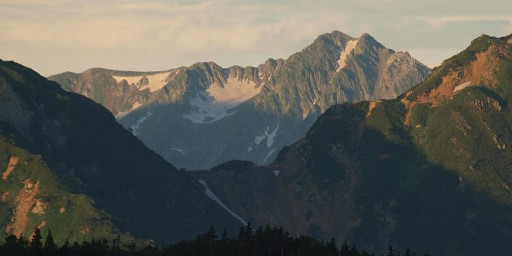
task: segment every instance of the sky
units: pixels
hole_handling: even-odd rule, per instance
[[[272,0],[221,0],[215,1],[193,0],[59,0],[44,1],[38,0],[0,0],[0,59],[15,61],[31,68],[43,75],[48,76],[66,71],[82,72],[89,68],[98,67],[120,70],[143,71],[160,71],[205,61],[213,61],[222,66],[257,66],[269,58],[285,58],[311,44],[319,35],[337,30],[356,38],[367,32],[383,45],[396,51],[408,51],[411,55],[430,67],[440,65],[442,61],[461,51],[468,46],[471,40],[483,34],[499,37],[512,34],[512,2],[508,0],[420,0]]]

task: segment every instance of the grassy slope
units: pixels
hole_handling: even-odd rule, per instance
[[[33,184],[39,183],[39,189],[33,200],[29,202],[29,211],[26,215],[28,220],[21,227],[25,227],[21,233],[28,237],[35,227],[41,227],[42,233],[46,234],[47,230],[52,230],[56,241],[62,243],[67,239],[72,242],[101,237],[109,239],[116,238],[118,232],[112,225],[110,216],[103,212],[99,212],[95,207],[94,202],[91,198],[83,194],[78,194],[67,192],[53,172],[39,155],[34,155],[10,143],[1,135],[0,140],[0,170],[5,171],[11,157],[18,157],[18,163],[5,179],[0,180],[0,194],[5,195],[0,203],[0,226],[5,227],[13,222],[14,218],[20,218],[23,213],[14,211],[19,203],[15,199],[24,188],[24,182],[27,181]],[[36,199],[44,204],[42,211],[36,211]],[[6,229],[2,228],[1,233],[3,238],[7,236]],[[124,239],[130,236],[123,235]]]

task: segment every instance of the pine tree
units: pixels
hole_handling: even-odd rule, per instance
[[[338,255],[338,252],[339,254],[337,247],[336,249],[336,244],[334,238],[331,238],[330,244],[329,242],[327,245],[327,246],[329,250],[329,255],[332,256]]]
[[[396,255],[395,251],[391,245],[390,245],[388,249],[388,253],[387,256],[396,256]]]
[[[65,241],[65,242],[61,247],[57,249],[57,254],[60,255],[68,255],[69,253],[70,247],[70,243],[68,237]]]
[[[29,243],[28,243],[27,239],[24,238],[23,233],[21,233],[18,238],[17,241],[18,246],[23,249],[26,249],[27,248]]]
[[[111,251],[115,253],[120,251],[121,249],[121,242],[120,235],[117,236],[117,237],[112,240],[112,242]]]
[[[213,226],[210,226],[209,230],[203,235],[203,237],[208,243],[212,243],[216,240],[217,236],[215,230]]]
[[[4,247],[5,246],[18,246],[18,240],[15,235],[12,235],[12,234],[8,236],[4,239],[5,241]]]
[[[43,249],[44,255],[53,255],[56,253],[57,249],[57,245],[55,244],[53,236],[51,230],[48,230],[47,236],[46,236],[44,245]]]
[[[221,241],[225,242],[226,240],[227,242],[228,237],[227,239],[227,234],[226,229],[223,229],[222,236],[221,237]]]
[[[359,256],[359,254],[355,245],[353,244],[350,250],[349,255],[352,256]]]
[[[42,246],[43,248],[42,242],[42,238],[41,233],[39,228],[35,228],[31,239],[29,245],[31,255],[42,255]]]
[[[367,251],[363,251],[361,254],[361,256],[371,256]],[[371,255],[373,256],[373,254]]]
[[[18,243],[18,239],[14,234],[13,236],[12,234],[5,238],[5,242],[0,248],[0,254],[5,255],[17,255],[21,254],[22,248]]]
[[[349,256],[350,254],[349,248],[346,239],[340,249],[340,256]]]
[[[416,256],[416,254],[411,251],[409,247],[407,247],[405,252],[404,256]]]

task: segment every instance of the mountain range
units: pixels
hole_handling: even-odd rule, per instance
[[[470,46],[432,70],[424,80],[393,99],[351,102],[333,105],[317,118],[304,137],[279,151],[275,160],[265,165],[242,160],[224,162],[206,171],[180,171],[149,149],[134,135],[141,126],[125,129],[118,123],[139,111],[146,113],[146,121],[156,116],[156,104],[148,113],[143,106],[117,121],[109,110],[83,96],[63,90],[59,85],[14,62],[0,61],[0,195],[0,226],[5,233],[29,235],[34,227],[51,230],[58,241],[98,237],[112,238],[121,233],[122,239],[145,242],[150,239],[165,243],[191,238],[206,231],[212,223],[218,231],[227,228],[231,233],[243,224],[281,226],[292,234],[308,234],[323,239],[345,240],[363,250],[383,252],[391,245],[395,248],[411,247],[418,252],[427,252],[433,255],[508,255],[512,249],[512,153],[509,149],[512,141],[512,35],[499,38],[482,35],[471,42]],[[249,99],[230,109],[218,108],[214,117],[206,115],[212,107],[224,105],[203,103],[233,96],[220,88],[231,88],[229,75],[225,84],[206,88],[209,98],[197,90],[197,97],[187,98],[201,111],[182,113],[181,119],[202,120],[204,124],[214,124],[234,117],[250,105],[274,107],[287,115],[302,118],[297,104],[285,111],[281,98],[272,105],[258,105],[258,98],[268,89],[264,85],[255,97],[253,91],[244,91]],[[127,89],[132,88],[127,79],[138,74],[109,73],[108,80],[123,77],[120,81]],[[147,92],[151,91],[155,76],[140,75]],[[274,128],[270,127],[260,142],[274,141]],[[284,103],[293,90],[282,95]],[[332,65],[341,73],[340,62]],[[307,72],[307,64],[296,74]],[[362,41],[367,35],[362,35],[355,47]],[[177,74],[189,74],[184,70]]]
[[[295,142],[304,136],[318,116],[332,105],[345,102],[394,98],[425,78],[430,70],[405,52],[396,52],[386,48],[367,33],[355,38],[337,31],[319,36],[311,45],[285,59],[270,59],[257,67],[239,67],[223,68],[211,62],[157,72],[131,72],[100,69],[91,69],[79,74],[67,72],[48,78],[59,83],[66,90],[87,96],[109,109],[123,126],[129,129],[149,147],[179,168],[196,169],[209,168],[229,160],[237,159],[248,160],[261,164],[271,163],[281,148]]]
[[[512,144],[512,113],[509,104],[512,100],[512,36],[496,38],[483,35],[474,40],[468,48],[434,68],[429,77],[400,96],[396,99],[349,103],[333,106],[319,117],[303,139],[279,152],[277,159],[269,165],[260,166],[244,161],[231,161],[212,168],[209,172],[197,173],[198,178],[204,180],[226,206],[243,218],[257,225],[270,224],[282,226],[294,234],[307,234],[326,239],[333,236],[339,241],[344,239],[373,251],[384,252],[387,247],[402,248],[409,246],[421,252],[428,252],[434,255],[506,255],[512,251],[512,152],[509,148]]]

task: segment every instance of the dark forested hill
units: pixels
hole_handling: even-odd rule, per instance
[[[0,233],[30,234],[37,225],[45,232],[48,227],[59,240],[109,236],[119,233],[144,239],[161,239],[164,243],[193,237],[204,231],[211,225],[235,229],[241,224],[204,194],[204,188],[198,183],[190,179],[187,173],[181,172],[149,149],[128,131],[118,124],[111,113],[100,105],[85,97],[64,91],[59,85],[16,63],[0,61],[0,172],[2,176],[0,183]]]

